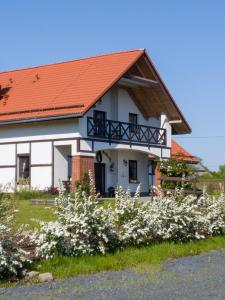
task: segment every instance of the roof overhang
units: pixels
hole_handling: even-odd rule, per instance
[[[79,113],[75,114],[71,114],[61,115],[57,115],[42,117],[26,118],[22,119],[18,119],[3,121],[0,122],[0,126],[7,125],[21,124],[35,122],[42,122],[47,121],[62,120],[69,119],[78,118],[83,116],[83,114]]]
[[[159,75],[155,67],[145,51],[143,54],[131,68],[122,76],[118,82],[118,85],[126,90],[135,102],[138,107],[144,116],[144,117],[148,118],[152,117],[159,118],[162,112],[166,114],[171,125],[173,134],[184,134],[191,133],[191,129],[188,123],[178,107],[175,101]]]

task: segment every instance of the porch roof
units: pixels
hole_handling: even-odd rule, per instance
[[[176,159],[177,160],[182,160],[190,163],[197,164],[201,161],[197,158],[198,157],[192,155],[180,145],[176,142],[177,141],[172,140],[171,154],[172,158]]]
[[[146,85],[149,81],[158,83],[152,87],[140,86],[137,88],[128,87],[127,90],[134,99],[141,110],[146,117],[159,116],[160,112],[165,112],[171,121],[176,121],[172,125],[173,133],[189,133],[191,129],[159,75],[145,50],[143,49],[108,54],[65,62],[4,72],[0,72],[0,124],[16,123],[26,121],[42,120],[50,118],[68,118],[80,116],[84,114],[113,86],[123,77],[129,75],[134,75],[139,78],[144,77]],[[178,118],[181,122],[176,122]]]

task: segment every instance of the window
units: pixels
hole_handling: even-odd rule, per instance
[[[138,119],[138,115],[137,114],[129,113],[129,123],[131,124],[130,131],[131,132],[133,133],[134,132],[137,130]]]
[[[18,157],[19,169],[19,173],[18,175],[19,179],[29,179],[30,177],[30,159],[29,155],[22,155]]]
[[[137,176],[137,161],[135,160],[129,160],[129,182],[134,183],[138,181]]]
[[[70,155],[68,155],[68,178],[70,179],[72,176],[72,156]]]
[[[94,132],[95,136],[101,137],[105,137],[106,135],[106,113],[103,111],[99,111],[95,110],[94,113]]]
[[[94,113],[94,119],[101,120],[105,120],[106,118],[106,113],[103,111],[99,111],[95,110]]]

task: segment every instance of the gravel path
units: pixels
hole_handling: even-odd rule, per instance
[[[70,299],[85,299],[89,300],[102,299],[119,299],[123,300],[128,299],[169,299],[173,300],[178,299],[199,299],[225,299],[225,251],[215,251],[209,253],[167,261],[160,267],[145,267],[134,270],[126,270],[115,272],[102,272],[97,274],[86,276],[81,276],[46,284],[38,284],[30,286],[23,286],[4,289],[0,289],[0,299],[21,300],[25,300],[30,299],[34,300],[61,299],[65,300]]]

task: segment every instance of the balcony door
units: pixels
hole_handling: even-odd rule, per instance
[[[94,113],[94,135],[98,137],[106,137],[106,112],[102,111],[99,111],[95,110]]]

